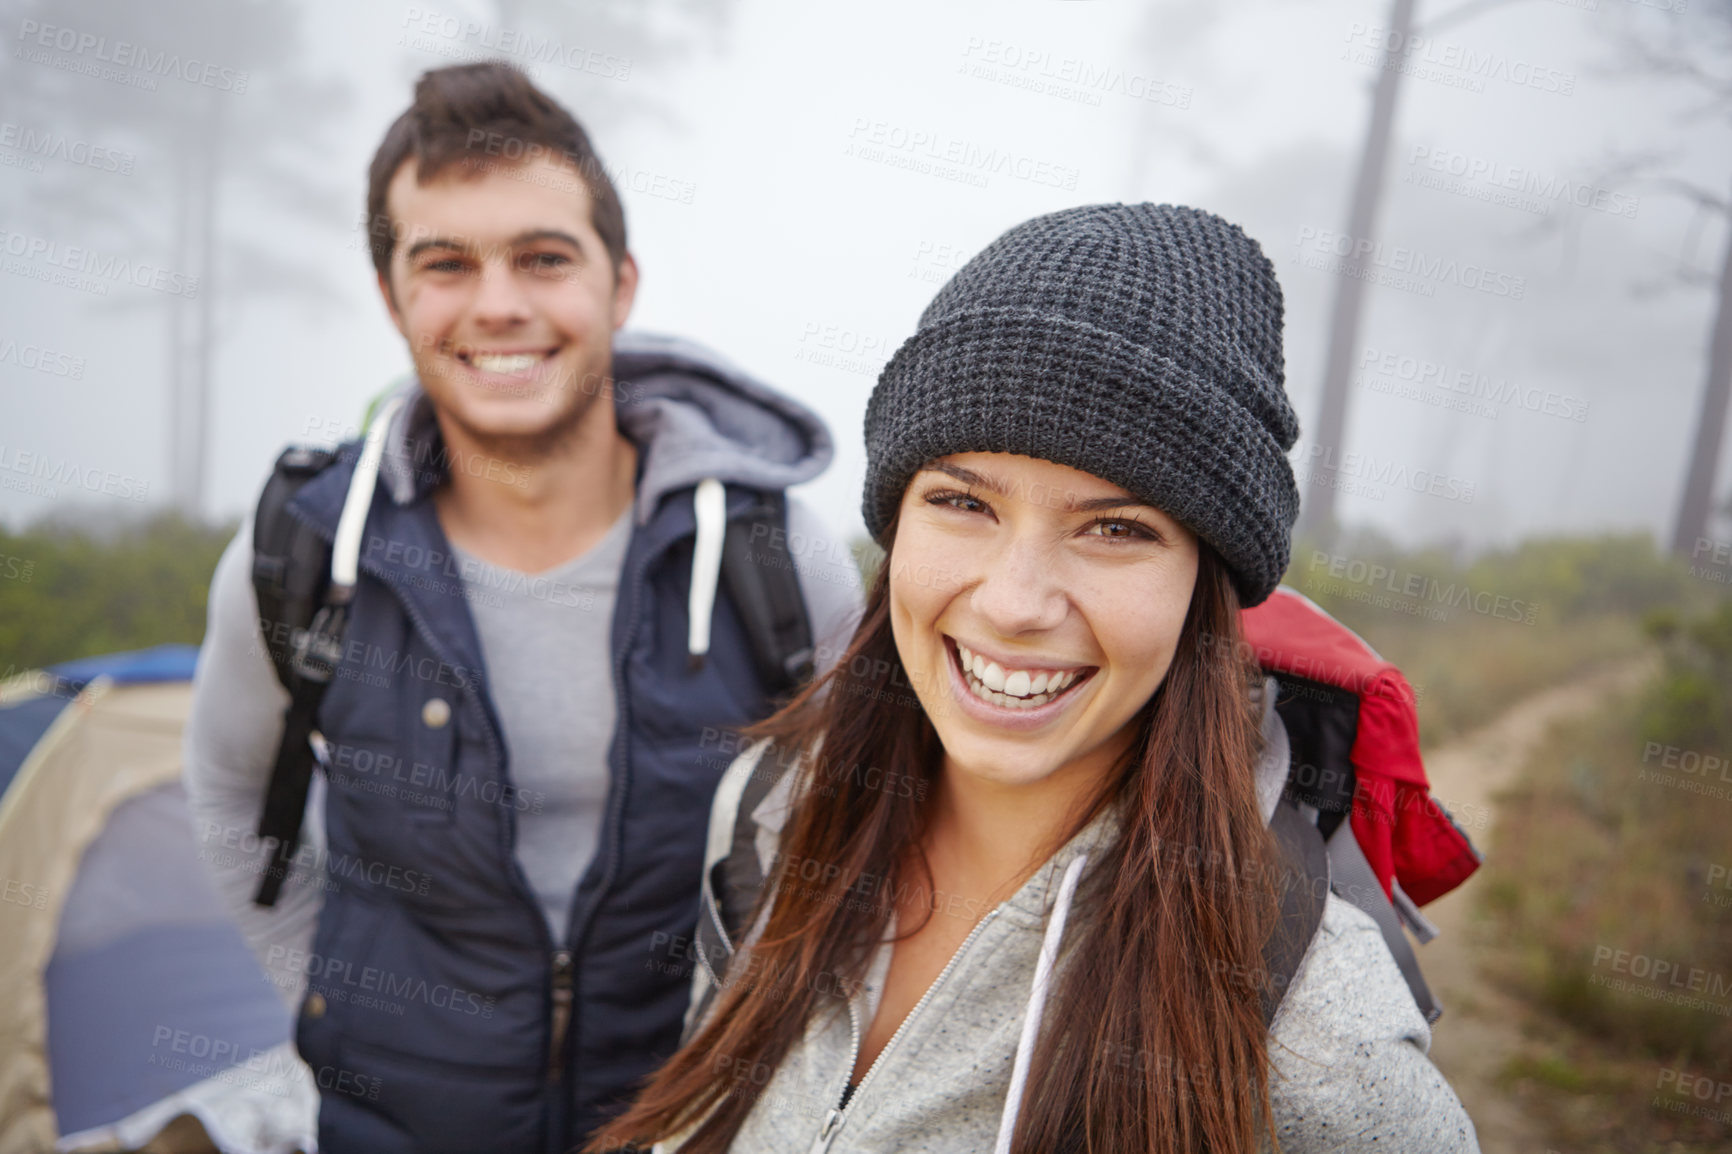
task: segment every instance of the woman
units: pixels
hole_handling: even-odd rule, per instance
[[[1263,756],[1254,672],[1241,664],[1237,612],[1268,597],[1286,566],[1298,495],[1286,456],[1298,427],[1283,390],[1282,298],[1269,260],[1238,228],[1197,209],[1122,204],[1066,210],[1015,227],[954,275],[884,371],[868,407],[865,518],[887,555],[851,647],[829,675],[764,725],[718,791],[718,808],[737,803],[744,779],[793,763],[777,795],[754,811],[773,857],[745,945],[688,1041],[592,1150],[639,1142],[699,1151],[1247,1151],[1274,1135],[1283,1150],[1476,1150],[1471,1122],[1425,1055],[1430,1035],[1371,919],[1333,896],[1272,1024],[1264,1018],[1262,959],[1277,925],[1279,861],[1256,784],[1286,770]]]

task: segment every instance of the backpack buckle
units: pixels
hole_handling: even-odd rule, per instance
[[[321,607],[308,628],[295,631],[291,639],[290,665],[298,677],[305,681],[323,684],[330,682],[341,660],[343,649],[342,636],[346,622],[346,605],[326,605]]]

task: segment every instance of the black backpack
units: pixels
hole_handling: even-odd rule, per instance
[[[352,449],[292,447],[280,454],[255,513],[253,579],[261,632],[280,680],[291,696],[257,831],[275,842],[275,851],[261,878],[254,904],[269,907],[275,904],[297,846],[317,755],[314,746],[319,705],[341,659],[348,605],[331,594],[331,544],[286,508],[303,486]],[[760,678],[773,699],[787,695],[811,677],[814,651],[810,622],[795,566],[787,547],[785,494],[755,490],[756,501],[728,523],[722,549],[721,580],[747,629]]]

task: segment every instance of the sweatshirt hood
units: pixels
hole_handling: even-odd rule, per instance
[[[641,460],[634,514],[639,524],[647,523],[663,496],[711,480],[779,491],[820,475],[833,457],[833,443],[825,424],[812,409],[782,394],[698,343],[659,334],[623,331],[614,338],[612,384],[619,428],[638,445]],[[432,403],[412,375],[388,395],[402,398],[387,427],[379,478],[394,502],[406,505],[443,473],[444,460]]]

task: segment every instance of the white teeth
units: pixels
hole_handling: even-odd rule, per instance
[[[983,700],[1006,708],[1033,708],[1045,704],[1078,680],[1080,672],[1034,671],[1017,669],[1008,671],[957,642],[957,653],[970,691]]]
[[[501,355],[475,354],[470,358],[473,366],[484,371],[506,373],[522,372],[532,368],[543,358],[537,354],[523,354]]]

